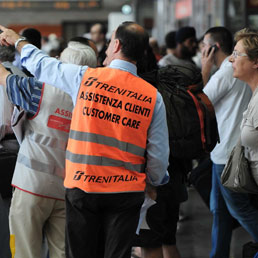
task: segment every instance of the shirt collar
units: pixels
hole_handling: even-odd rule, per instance
[[[119,59],[116,59],[112,61],[109,66],[111,68],[119,69],[125,71],[129,72],[136,76],[137,76],[137,69],[136,65],[133,64],[133,63]]]
[[[221,64],[220,68],[222,68],[227,65],[229,64],[232,65],[229,61],[229,56],[225,58]]]

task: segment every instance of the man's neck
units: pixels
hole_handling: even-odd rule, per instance
[[[175,49],[167,48],[166,51],[167,54],[173,54],[174,56]]]
[[[136,65],[136,61],[128,60],[130,59],[123,57],[125,56],[118,54],[120,55],[113,56],[115,57],[111,60],[110,64],[113,60],[120,60],[128,62],[134,64],[132,65]]]
[[[228,56],[228,55],[222,52],[221,52],[217,54],[215,58],[214,62],[217,68],[221,68],[220,67],[223,62]]]

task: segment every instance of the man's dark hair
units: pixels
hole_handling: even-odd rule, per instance
[[[0,61],[3,62],[10,61],[8,62],[13,62],[15,58],[15,47],[13,46],[0,46]]]
[[[233,47],[233,38],[232,34],[227,28],[218,26],[220,27],[213,27],[208,30],[205,34],[205,35],[210,34],[211,39],[215,42],[218,42],[222,51],[226,54],[230,55],[232,53]]]
[[[82,44],[90,46],[89,39],[84,37],[76,36],[78,37],[74,37],[69,40],[69,41],[73,41],[78,42]]]
[[[176,34],[175,39],[177,43],[182,43],[186,40],[190,38],[195,38],[196,40],[196,31],[194,27],[188,26],[184,26],[186,27],[182,27],[176,31]]]
[[[23,36],[27,38],[28,42],[32,44],[38,48],[41,49],[41,35],[40,31],[36,30],[38,29],[30,28],[26,28],[28,29],[23,30],[22,35]]]
[[[137,73],[141,76],[140,74],[142,74],[150,72],[158,69],[157,61],[152,49],[149,44],[147,48],[144,53],[144,54],[141,59],[138,60],[137,65]]]
[[[117,29],[116,31],[115,38],[119,40],[121,44],[121,51],[124,56],[125,57],[132,61],[136,61],[136,62],[140,59],[141,59],[149,45],[149,37],[148,33],[137,24],[133,22],[123,22]]]
[[[176,48],[176,31],[171,31],[167,33],[165,37],[165,41],[166,45],[167,48],[172,49]]]

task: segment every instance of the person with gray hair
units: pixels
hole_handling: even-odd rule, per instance
[[[64,49],[60,56],[60,60],[65,63],[72,63],[80,65],[86,64],[91,67],[96,67],[97,63],[94,50],[89,46],[75,41],[70,41],[68,44],[67,48]]]
[[[63,181],[65,174],[65,154],[72,115],[73,103],[71,98],[68,94],[61,90],[39,81],[35,77],[28,78],[10,74],[7,70],[3,70],[8,74],[8,78],[0,81],[1,84],[6,86],[6,92],[11,103],[19,106],[25,110],[26,116],[22,125],[24,135],[21,142],[13,178],[11,183],[15,188],[12,199],[9,219],[11,240],[10,238],[10,244],[12,256],[16,258],[30,258],[41,257],[42,240],[43,232],[47,240],[50,257],[61,258],[65,258],[65,189],[63,185]],[[60,58],[62,62],[72,63],[78,65],[88,65],[96,68],[97,59],[94,51],[88,46],[78,43],[73,42],[65,49]]]

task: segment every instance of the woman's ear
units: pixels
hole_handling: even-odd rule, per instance
[[[258,60],[254,62],[253,67],[254,69],[258,69]]]

